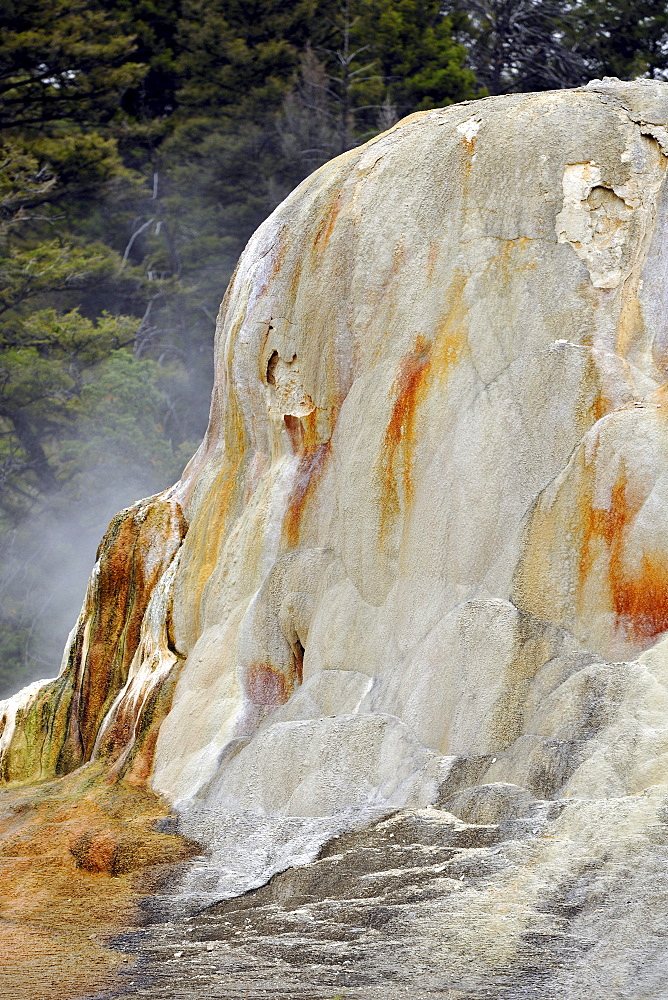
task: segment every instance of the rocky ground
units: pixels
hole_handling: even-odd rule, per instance
[[[437,997],[452,1000],[608,1000],[613,997],[659,1000],[668,996],[668,945],[660,916],[667,911],[665,831],[657,831],[650,857],[642,860],[653,872],[654,887],[636,880],[629,857],[616,859],[566,839],[558,826],[563,803],[522,802],[517,788],[490,791],[484,811],[497,822],[463,822],[444,808],[398,812],[366,829],[329,841],[315,861],[277,875],[264,887],[186,917],[154,923],[116,942],[126,955],[139,959],[135,967],[122,972],[116,991],[95,994],[95,1000],[143,996],[155,1000],[267,1000],[425,1000]],[[649,904],[645,938],[630,950],[624,929],[633,909]],[[610,880],[610,867],[619,871],[619,880]],[[636,911],[628,926],[639,922]]]

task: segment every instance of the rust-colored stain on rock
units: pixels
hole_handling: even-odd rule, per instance
[[[388,521],[399,515],[401,508],[399,482],[403,494],[405,508],[409,507],[413,498],[412,472],[413,452],[416,441],[415,424],[419,407],[426,397],[429,383],[445,380],[460,358],[466,339],[466,307],[463,296],[467,276],[457,271],[452,281],[446,297],[447,307],[431,343],[422,333],[417,336],[413,348],[401,358],[393,387],[394,399],[381,453],[381,537],[388,531]]]
[[[586,496],[583,512],[585,532],[580,558],[580,585],[582,589],[591,570],[597,549],[604,543],[608,554],[608,579],[613,609],[616,615],[618,626],[630,640],[642,643],[668,629],[668,565],[663,554],[643,552],[638,565],[632,568],[625,564],[624,552],[629,530],[645,499],[630,486],[623,463],[612,489],[609,509],[600,509],[593,506],[590,496]]]
[[[405,496],[408,503],[412,495],[410,447],[413,443],[415,414],[422,392],[424,384],[429,374],[432,346],[423,335],[418,335],[413,349],[402,358],[394,385],[396,393],[385,435],[384,450],[384,509],[393,516],[398,514],[400,509],[399,497],[396,482],[401,474]],[[398,451],[402,446],[405,450],[402,472],[398,475],[396,467]]]
[[[315,252],[322,251],[326,248],[334,230],[337,219],[343,206],[344,192],[342,189],[333,191],[335,196],[328,206],[328,210],[322,219],[316,231],[313,241],[313,247]]]
[[[69,772],[91,758],[100,724],[116,696],[126,682],[131,661],[138,647],[142,620],[156,584],[172,560],[188,528],[179,503],[158,499],[143,502],[117,515],[113,520],[98,550],[98,567],[91,579],[66,668],[57,679],[45,686],[39,696],[21,714],[3,763],[3,780],[46,778]]]
[[[644,324],[636,287],[630,287],[625,293],[622,301],[617,325],[615,351],[623,357],[632,356],[634,348],[644,335]]]
[[[590,622],[611,620],[610,634],[597,632],[598,639],[610,643],[612,649],[620,639],[641,649],[658,635],[668,630],[668,564],[665,551],[655,550],[653,541],[645,536],[637,520],[653,485],[632,469],[632,456],[617,454],[614,481],[606,487],[607,468],[612,456],[600,454],[600,441],[589,455],[582,445],[555,495],[549,493],[539,500],[531,518],[525,545],[525,554],[516,574],[514,598],[516,605],[541,618],[566,624],[577,617],[586,632]]]
[[[668,569],[664,559],[651,555],[642,555],[638,576],[627,578],[616,571],[617,567],[611,566],[611,576],[613,580],[613,597],[619,622],[628,634],[639,641],[648,640],[668,629]]]
[[[300,541],[300,531],[305,508],[310,496],[314,491],[322,475],[330,449],[330,442],[323,442],[314,449],[305,451],[300,458],[290,499],[283,522],[283,541],[288,548],[296,547]]]
[[[614,403],[602,383],[599,367],[594,357],[589,353],[585,362],[583,375],[580,385],[579,397],[576,405],[575,410],[583,435],[603,417],[614,409]]]
[[[287,702],[295,685],[290,683],[289,679],[269,664],[254,664],[248,669],[245,680],[245,685],[247,696],[254,704],[263,706],[272,705],[281,705]]]
[[[110,764],[110,774],[122,776],[128,784],[142,786],[148,781],[152,769],[159,728],[170,709],[174,690],[183,664],[183,660],[177,660],[170,673],[162,683],[156,686],[137,704],[132,698],[114,716],[113,722],[97,745],[96,756]]]
[[[179,572],[178,586],[183,594],[201,595],[208,580],[217,564],[220,552],[227,536],[227,526],[237,505],[243,484],[242,469],[242,459],[233,453],[226,457],[211,484],[201,505],[200,520],[207,529],[189,533],[184,544],[184,550]],[[194,642],[201,632],[200,611],[200,600],[194,600],[188,606],[191,610],[191,638]]]
[[[79,696],[75,699],[84,760],[89,760],[101,720],[110,702],[127,678],[128,669],[139,642],[141,623],[153,589],[172,558],[186,532],[187,527],[179,506],[157,500],[140,512],[124,513],[115,518],[100,547],[98,575],[91,618],[90,636],[82,665],[82,676],[78,688]]]

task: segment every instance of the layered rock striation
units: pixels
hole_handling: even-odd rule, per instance
[[[569,952],[568,972],[555,972],[554,996],[579,996],[578,971],[596,969],[596,989],[611,990],[612,976],[596,949],[607,932],[619,939],[614,978],[624,996],[657,996],[665,961],[660,900],[668,882],[658,875],[668,833],[668,375],[668,84],[603,80],[579,90],[498,97],[418,114],[317,170],[280,206],[251,239],[226,293],[218,323],[215,385],[207,436],[176,487],[117,516],[104,541],[59,679],[23,692],[0,707],[2,773],[7,781],[52,777],[94,759],[165,796],[180,809],[189,832],[214,845],[236,843],[230,817],[249,817],[285,850],[261,851],[249,884],[247,856],[214,898],[259,885],[288,864],[310,862],[326,837],[395,811],[434,809],[444,830],[459,822],[496,831],[485,851],[510,843],[503,865],[487,867],[488,908],[475,892],[461,898],[461,920],[496,922],[503,930],[482,964],[488,975],[522,953],[548,890],[579,870],[604,872],[594,888],[602,918],[576,932],[593,947]],[[614,879],[632,860],[639,866],[626,937],[619,935]],[[444,990],[463,980],[443,948]],[[480,956],[483,943],[463,937],[452,953]],[[289,819],[310,820],[298,835]]]

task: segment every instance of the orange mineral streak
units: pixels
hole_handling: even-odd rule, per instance
[[[324,215],[317,228],[313,241],[313,247],[315,252],[321,252],[325,250],[333,232],[339,215],[343,206],[344,196],[344,189],[334,189],[333,193],[336,197],[329,199]]]
[[[462,192],[464,199],[468,199],[470,191],[472,169],[474,163],[476,148],[475,137],[468,139],[462,135],[461,146],[463,155],[462,157],[461,174]]]
[[[618,627],[629,641],[642,645],[668,628],[668,567],[664,553],[645,552],[631,574],[625,560],[625,547],[629,530],[646,497],[630,486],[626,469],[622,466],[612,490],[609,510],[593,507],[589,496],[585,497],[581,509],[584,531],[579,568],[580,594],[582,594],[589,575],[594,567],[596,557],[603,547],[607,554],[607,584]]]
[[[501,241],[499,250],[490,258],[487,264],[491,271],[491,279],[497,287],[497,294],[509,297],[510,303],[516,295],[516,284],[519,273],[536,270],[537,262],[531,252],[537,240],[527,237],[518,237]]]
[[[96,756],[110,764],[110,775],[121,776],[130,784],[141,786],[147,782],[151,773],[159,728],[170,709],[174,690],[184,661],[177,660],[166,677],[153,686],[139,700],[128,698],[115,713],[111,726],[104,732],[104,736],[97,748]]]
[[[196,853],[196,846],[178,837],[155,832],[156,821],[169,813],[159,797],[121,782],[108,782],[99,767],[90,765],[67,777],[34,786],[0,790],[0,996],[17,1000],[71,1000],[112,988],[119,972],[130,970],[134,961],[109,946],[110,941],[141,923],[140,898],[157,888],[175,865]]]
[[[434,340],[430,343],[424,335],[419,334],[412,349],[401,359],[393,387],[395,396],[381,454],[381,539],[389,529],[389,524],[401,511],[400,489],[403,494],[404,508],[409,508],[413,498],[412,469],[412,455],[416,440],[416,421],[419,408],[433,385],[444,382],[461,357],[466,341],[466,307],[463,295],[467,279],[464,274],[457,273],[452,281],[447,298],[448,306],[439,324]]]
[[[318,410],[316,409],[302,418],[287,414],[283,418],[293,452],[299,455],[299,461],[282,526],[282,540],[284,549],[294,548],[300,544],[301,530],[306,507],[313,498],[323,473],[331,448],[330,441],[320,441],[318,429]]]
[[[189,533],[184,544],[183,556],[179,569],[178,589],[183,596],[182,602],[190,611],[190,637],[193,644],[201,631],[200,604],[205,585],[217,565],[220,552],[227,539],[234,512],[237,508],[243,484],[242,468],[243,461],[226,459],[207,491],[198,513],[198,521],[202,528],[198,531]]]
[[[401,476],[407,505],[412,498],[411,463],[410,447],[414,442],[414,426],[417,407],[424,393],[424,389],[430,370],[432,346],[423,335],[418,335],[413,349],[401,359],[397,376],[394,383],[396,394],[384,440],[383,510],[393,516],[399,515],[400,507],[397,481]],[[402,472],[398,473],[397,467],[400,451],[404,454]]]
[[[312,450],[305,450],[300,458],[290,498],[283,523],[282,537],[286,548],[294,548],[300,544],[300,536],[305,510],[309,501],[312,497],[322,476],[330,450],[330,442],[324,442]]]
[[[497,256],[502,271],[505,279],[509,285],[517,271],[530,271],[537,269],[537,263],[535,259],[526,260],[526,251],[536,243],[535,239],[528,237],[519,237],[512,239],[505,240],[502,247]]]
[[[642,555],[640,573],[634,578],[625,578],[621,572],[617,572],[613,593],[618,620],[628,637],[643,643],[668,629],[668,568],[664,560],[652,555]],[[611,576],[617,568],[611,567]]]
[[[293,453],[301,451],[304,447],[304,429],[302,421],[300,418],[291,414],[286,414],[283,419],[285,427],[289,437]]]
[[[634,348],[643,337],[645,329],[640,304],[637,293],[637,279],[633,287],[624,289],[623,297],[616,329],[615,350],[618,355],[625,358],[633,355]]]
[[[595,424],[607,414],[614,410],[616,404],[604,387],[601,380],[601,373],[595,358],[589,353],[585,362],[583,376],[580,383],[578,397],[575,407],[576,416],[583,435]]]
[[[187,528],[180,506],[174,501],[156,500],[120,513],[111,523],[98,552],[99,570],[95,581],[87,596],[85,614],[87,625],[78,638],[80,648],[74,661],[78,667],[74,683],[75,690],[70,712],[70,745],[78,744],[84,762],[90,757],[100,724],[112,701],[127,679],[129,666],[139,643],[141,624],[153,589],[181,544]]]

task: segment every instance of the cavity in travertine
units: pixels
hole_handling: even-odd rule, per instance
[[[303,417],[313,412],[315,408],[313,401],[310,396],[305,390],[296,355],[288,362],[284,361],[275,350],[271,356],[267,365],[266,378],[268,390],[268,407],[270,411],[281,416]]]
[[[594,161],[569,164],[565,167],[563,178],[563,208],[554,221],[558,242],[570,244],[588,269],[593,286],[599,289],[615,289],[630,274],[655,213],[656,197],[665,172],[665,159],[656,141],[637,134],[633,141],[620,157],[622,164],[628,164],[629,176],[622,184],[615,183],[605,175],[601,166]]]

